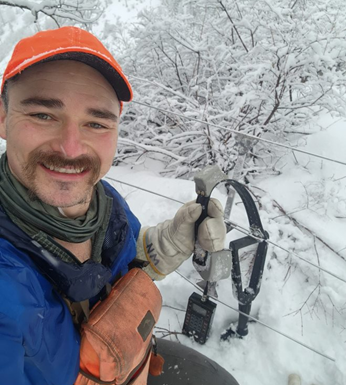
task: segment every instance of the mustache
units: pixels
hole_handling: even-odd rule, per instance
[[[98,156],[82,155],[75,158],[68,158],[63,154],[56,152],[50,152],[39,150],[33,150],[28,156],[27,162],[22,169],[26,180],[30,182],[27,188],[28,188],[29,200],[34,201],[40,201],[40,191],[42,187],[40,183],[44,183],[45,179],[37,179],[37,168],[40,163],[44,167],[82,169],[83,172],[88,171],[87,176],[85,180],[86,188],[93,188],[99,179],[100,178],[101,164],[101,160]],[[61,191],[65,190],[68,191],[71,187],[72,182],[56,181],[56,188]]]
[[[27,167],[32,168],[30,167],[36,164],[42,164],[45,166],[51,166],[57,168],[71,168],[82,169],[85,171],[89,170],[93,170],[97,175],[100,169],[100,160],[96,157],[92,157],[88,155],[82,155],[76,158],[67,158],[60,154],[56,153],[48,153],[41,151],[37,151],[30,154],[28,162]]]

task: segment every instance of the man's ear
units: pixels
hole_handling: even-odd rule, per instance
[[[7,115],[4,104],[3,100],[0,97],[0,138],[7,140],[6,139],[6,119]]]

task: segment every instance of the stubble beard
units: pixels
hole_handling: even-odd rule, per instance
[[[26,185],[29,195],[29,199],[33,201],[40,200],[49,205],[56,207],[66,208],[86,203],[90,201],[94,187],[98,180],[100,175],[101,163],[98,157],[92,157],[88,155],[83,155],[73,159],[66,158],[60,154],[34,150],[29,155],[27,164],[23,168],[24,177],[27,182]],[[89,171],[89,175],[84,186],[82,191],[68,202],[57,202],[54,195],[54,192],[49,192],[46,194],[41,191],[47,186],[40,186],[38,182],[37,169],[41,165],[52,166],[56,168],[69,168],[84,169],[85,171]],[[72,182],[54,181],[56,193],[62,193],[66,195],[73,191],[79,183],[77,182]]]

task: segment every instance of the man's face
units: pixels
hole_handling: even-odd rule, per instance
[[[16,82],[9,85],[9,106],[7,111],[0,107],[0,136],[7,141],[7,155],[10,169],[16,178],[36,196],[47,204],[62,208],[66,216],[74,217],[81,215],[87,210],[92,194],[94,185],[106,174],[111,165],[116,151],[120,105],[113,88],[98,71],[82,63],[73,61],[57,61],[37,65],[24,71]]]

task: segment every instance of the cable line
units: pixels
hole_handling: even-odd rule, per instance
[[[293,251],[290,251],[277,244],[273,242],[268,239],[264,239],[255,235],[250,232],[245,228],[231,221],[227,221],[229,224],[240,232],[249,236],[256,240],[263,241],[263,240],[268,243],[290,254],[295,256],[305,262],[321,270],[337,279],[341,280],[341,281],[346,283],[346,280],[339,276],[333,273],[310,261],[309,261],[302,257],[298,254]]]
[[[265,327],[275,332],[296,343],[318,354],[323,357],[328,359],[334,362],[336,361],[335,359],[325,354],[320,352],[313,348],[305,344],[286,334],[280,331],[265,323],[250,315],[246,314],[239,310],[233,307],[214,297],[213,296],[213,300],[235,311],[236,312],[245,316]],[[203,290],[178,271],[176,270],[175,272],[197,289],[203,292]]]
[[[292,151],[301,153],[315,157],[324,160],[332,162],[346,166],[346,162],[330,158],[320,155],[307,151],[291,147],[287,145],[279,143],[266,139],[249,134],[244,133],[233,129],[199,119],[185,116],[181,114],[171,111],[166,110],[161,108],[152,106],[148,104],[134,100],[132,102],[136,104],[142,105],[149,108],[157,110],[166,114],[170,114],[181,117],[181,118],[197,122],[206,125],[226,130],[245,137],[258,141],[260,141],[276,146],[291,150]]]
[[[313,348],[276,329],[252,316],[244,313],[241,311],[229,305],[218,299],[213,297],[214,300],[236,312],[243,315],[265,327],[300,345],[329,360],[335,363],[335,359],[325,354],[320,352]],[[151,194],[156,195],[161,197],[181,204],[186,203],[175,199],[143,188],[138,186],[109,177],[105,178],[118,183],[124,184]],[[297,254],[286,249],[268,240],[264,240],[267,242],[285,251],[289,254],[292,254],[296,256],[300,259],[325,272],[326,273],[331,275],[345,282],[345,280],[328,271],[313,263],[304,259]],[[263,241],[263,239],[255,236],[249,232],[241,226],[229,221],[234,228],[241,232],[248,235],[257,240]],[[176,270],[175,272],[197,289],[200,291],[204,291],[200,287],[195,284],[186,277],[183,274]]]
[[[312,262],[307,260],[296,253],[288,250],[281,246],[273,242],[268,239],[264,239],[255,235],[242,226],[235,223],[231,221],[226,221],[229,223],[240,232],[241,232],[259,241],[264,241],[286,252],[290,255],[293,255],[303,261],[333,277],[345,283],[346,283],[345,279],[317,265]],[[156,195],[169,200],[182,204],[186,203],[170,197],[145,189],[141,187],[130,184],[110,177],[105,178],[119,183],[124,184],[151,194]]]
[[[119,183],[124,184],[137,189],[162,197],[169,200],[174,201],[181,204],[184,204],[185,202],[180,201],[170,197],[165,196],[161,194],[154,192],[150,190],[144,189],[144,188],[133,185],[126,182],[121,181],[107,176],[106,179],[108,179]]]

